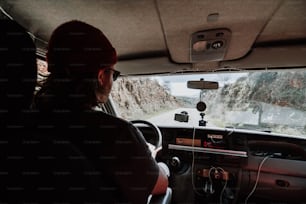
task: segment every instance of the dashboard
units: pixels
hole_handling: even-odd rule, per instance
[[[233,203],[243,202],[268,203],[278,202],[287,203],[304,203],[306,200],[306,139],[300,138],[289,138],[285,136],[264,132],[229,129],[209,128],[205,127],[195,128],[159,127],[163,135],[162,150],[158,155],[157,160],[165,162],[169,167],[171,172],[170,183],[173,190],[173,203],[204,203],[202,202]],[[148,141],[153,140],[153,133],[147,128],[142,127],[141,130]]]

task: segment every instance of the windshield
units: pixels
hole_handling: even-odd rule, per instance
[[[122,77],[114,83],[112,94],[112,98],[119,116],[128,120],[141,119],[148,120],[160,126],[183,126],[192,127],[201,126],[225,128],[226,127],[255,130],[302,136],[306,136],[306,126],[305,122],[306,114],[306,70],[295,70],[293,71],[267,71],[261,72],[196,74],[188,75],[185,74],[169,76],[131,77]],[[187,88],[187,81],[202,79],[209,81],[215,81],[219,83],[219,88],[212,90],[205,90]],[[204,102],[206,106],[205,110],[200,111],[196,108],[199,102]]]

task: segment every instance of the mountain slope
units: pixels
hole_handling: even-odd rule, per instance
[[[121,77],[113,84],[113,89],[111,95],[116,103],[116,107],[121,116],[126,119],[130,119],[141,118],[145,115],[152,115],[157,113],[166,109],[172,109],[178,106],[178,102],[174,96],[170,95],[166,88],[160,85],[157,81],[146,78],[138,78],[136,79]]]

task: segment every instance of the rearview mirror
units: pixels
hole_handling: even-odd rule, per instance
[[[210,81],[205,81],[202,79],[198,81],[188,81],[187,83],[187,87],[193,89],[218,89],[219,87],[218,82]]]

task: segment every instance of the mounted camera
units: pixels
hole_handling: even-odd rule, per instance
[[[188,112],[184,111],[180,112],[182,113],[176,113],[174,119],[175,121],[184,122],[188,122],[189,121],[189,117]]]
[[[200,101],[200,102],[197,103],[196,107],[199,112],[201,112],[205,111],[207,106],[206,106],[205,102]]]
[[[203,113],[206,109],[206,104],[204,102],[200,101],[201,102],[198,102],[196,107],[199,112],[200,112],[201,120],[199,120],[199,126],[206,126],[207,122],[207,121],[204,120],[205,113]]]
[[[219,87],[219,86],[218,82],[208,81],[204,81],[204,79],[202,78],[198,81],[188,81],[187,83],[187,87],[193,89],[201,89],[200,94],[200,101],[197,103],[196,108],[200,113],[201,120],[199,120],[199,126],[206,126],[207,122],[207,121],[204,120],[205,113],[203,112],[205,111],[207,107],[205,103],[205,102],[202,101],[202,96],[204,92],[204,89],[218,89]]]

